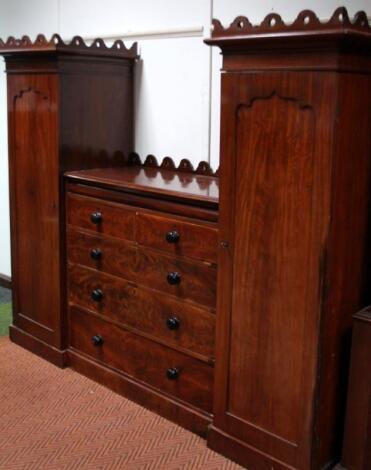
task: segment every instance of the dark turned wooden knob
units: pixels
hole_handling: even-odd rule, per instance
[[[166,375],[169,380],[174,380],[178,379],[179,375],[179,369],[175,367],[171,367],[173,368],[168,368],[166,372]]]
[[[91,299],[97,302],[101,301],[103,297],[103,293],[102,290],[98,289],[94,289],[91,294]]]
[[[167,282],[171,285],[175,285],[179,284],[181,280],[181,276],[180,273],[176,272],[169,272],[167,276]]]
[[[94,249],[90,251],[90,255],[92,259],[96,260],[100,259],[102,254],[100,249],[96,248],[97,249]]]
[[[175,231],[170,231],[166,233],[166,241],[170,243],[176,243],[179,241],[180,237],[179,233],[178,232],[174,230]]]
[[[99,212],[93,212],[90,217],[92,223],[95,224],[99,224],[102,220],[102,214]]]
[[[178,318],[174,317],[169,317],[166,321],[166,325],[169,330],[176,330],[178,329],[180,325],[180,321]]]
[[[103,345],[104,341],[103,337],[99,335],[94,335],[92,338],[92,342],[94,346],[99,346]]]

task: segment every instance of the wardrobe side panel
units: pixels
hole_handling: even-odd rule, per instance
[[[14,326],[49,344],[58,346],[58,335],[60,316],[60,268],[59,245],[59,203],[58,151],[58,79],[55,74],[8,74],[9,142],[10,192],[12,237],[12,273],[14,285]]]

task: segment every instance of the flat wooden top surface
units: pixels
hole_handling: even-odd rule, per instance
[[[64,175],[71,181],[82,184],[95,184],[101,187],[109,188],[127,191],[152,194],[161,197],[165,196],[178,199],[184,199],[217,204],[219,195],[218,177],[200,175],[173,170],[151,167],[131,166],[116,168],[91,169],[67,172]]]

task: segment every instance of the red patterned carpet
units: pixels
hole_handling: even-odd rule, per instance
[[[208,449],[202,439],[69,369],[61,370],[9,342],[8,338],[0,338],[0,470],[21,470],[124,469],[141,470],[164,469],[169,470],[178,469],[229,470],[242,468]]]

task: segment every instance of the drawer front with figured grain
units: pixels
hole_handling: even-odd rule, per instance
[[[186,299],[210,308],[215,308],[216,288],[216,267],[206,263],[190,261],[172,256],[164,255],[152,250],[139,248],[134,244],[120,239],[92,235],[76,230],[68,229],[68,261],[96,269],[134,282],[145,287],[149,287],[172,295],[180,299]]]
[[[178,301],[155,291],[138,287],[131,282],[75,265],[70,265],[69,270],[69,301],[73,304],[92,310],[108,319],[122,324],[164,341],[170,346],[175,346],[203,356],[207,359],[214,357],[215,314],[187,303]]]
[[[69,225],[93,231],[100,234],[105,234],[127,240],[134,240],[135,228],[135,210],[123,205],[110,203],[99,199],[73,194],[68,194],[67,201],[67,221]]]
[[[71,347],[86,354],[108,366],[112,367],[136,379],[144,382],[164,392],[191,404],[196,407],[211,413],[212,406],[213,367],[198,360],[137,335],[102,320],[93,315],[85,313],[76,308],[70,308],[70,343]]]
[[[211,308],[215,308],[216,300],[216,276],[217,272],[215,267],[205,263],[188,261],[177,257],[164,255],[152,250],[139,248],[138,250],[137,271],[138,274],[137,283],[146,286],[150,286],[155,289],[160,290],[181,299],[186,299]]]
[[[217,229],[211,225],[203,224],[199,224],[175,218],[166,217],[144,213],[138,213],[136,221],[136,239],[139,244],[152,248],[158,249],[174,255],[189,257],[216,263],[217,255]]]
[[[85,266],[130,280],[135,281],[137,277],[137,248],[133,243],[113,238],[90,234],[70,228],[67,234],[67,246],[68,262],[75,263]]]

